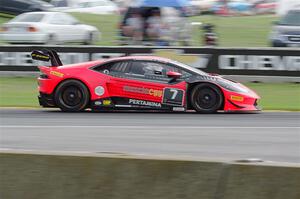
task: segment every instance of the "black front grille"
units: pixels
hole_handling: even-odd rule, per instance
[[[289,41],[294,42],[299,42],[300,44],[300,36],[290,36],[288,37]]]
[[[257,104],[257,100],[255,100],[254,105],[255,106],[259,105]]]

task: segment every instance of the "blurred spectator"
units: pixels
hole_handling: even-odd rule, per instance
[[[140,44],[143,39],[143,31],[144,25],[142,16],[137,12],[135,12],[131,14],[129,18],[127,18],[125,22],[125,26],[123,26],[123,32],[125,36],[132,38],[134,44]]]
[[[168,25],[164,24],[159,11],[158,10],[154,10],[152,13],[152,14],[147,20],[147,28],[146,32],[149,39],[149,40],[157,42],[157,45],[167,45],[166,37],[167,31],[167,26]]]

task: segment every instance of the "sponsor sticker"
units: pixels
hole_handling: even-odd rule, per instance
[[[103,100],[103,105],[106,106],[112,105],[110,104],[112,103],[111,100]]]
[[[99,96],[101,96],[105,93],[105,89],[101,86],[97,86],[95,89],[95,94]]]
[[[159,107],[161,107],[161,103],[154,102],[141,100],[131,99],[129,99],[129,104],[139,105],[144,106]]]
[[[240,101],[238,102],[244,101],[244,97],[240,96],[231,95],[230,98],[231,100],[236,101]]]
[[[185,111],[185,108],[183,107],[173,107],[173,111]]]
[[[51,71],[50,74],[58,77],[63,77],[64,75],[65,74],[55,71]]]
[[[162,97],[163,92],[162,90],[152,89],[151,89],[140,87],[124,86],[123,89],[124,91],[129,92],[144,94],[150,95],[156,97]]]
[[[51,58],[48,56],[39,54],[33,53],[32,52],[31,56],[38,59],[48,60]]]

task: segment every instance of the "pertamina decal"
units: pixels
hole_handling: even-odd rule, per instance
[[[131,99],[129,99],[129,104],[139,105],[144,106],[159,107],[161,107],[161,103],[154,102],[141,100]]]

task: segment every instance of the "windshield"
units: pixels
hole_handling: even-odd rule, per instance
[[[23,14],[18,16],[14,19],[11,21],[16,22],[38,22],[42,21],[43,17],[44,19],[45,14],[37,13],[32,13],[28,14]]]
[[[291,11],[281,19],[279,25],[283,25],[296,26],[300,26],[300,9],[298,12],[298,10],[296,11]]]
[[[190,66],[177,61],[171,61],[170,63],[178,66],[189,71],[191,71],[197,74],[202,75],[208,75],[208,74],[201,70]]]

